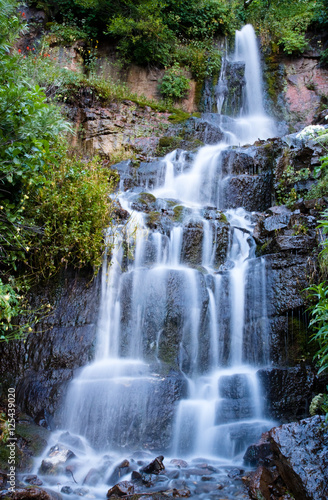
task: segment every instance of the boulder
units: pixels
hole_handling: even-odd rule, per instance
[[[38,486],[42,486],[43,485],[43,481],[36,475],[29,475],[24,477],[24,481],[27,483]]]
[[[107,494],[107,498],[109,498],[112,496],[120,497],[124,497],[128,495],[133,495],[135,489],[133,484],[127,481],[122,481],[115,485],[110,489],[108,490]]]
[[[185,461],[181,459],[173,459],[169,462],[179,468],[186,468],[188,467],[188,463]]]
[[[46,459],[42,460],[40,469],[40,473],[46,475],[50,474],[52,475],[58,473],[59,469],[67,462],[71,459],[75,457],[75,454],[64,446],[59,443],[51,448],[48,454]]]
[[[250,481],[248,487],[251,498],[257,500],[257,499],[266,500],[272,500],[273,497],[271,495],[272,491],[271,489],[271,485],[273,481],[273,475],[272,471],[263,466],[259,466],[255,472],[251,474]]]
[[[141,472],[148,474],[158,474],[162,471],[166,469],[163,463],[164,458],[161,454],[161,456],[156,457],[152,462],[145,466],[140,469]]]
[[[269,433],[263,433],[260,439],[257,443],[250,445],[247,449],[244,455],[243,459],[246,465],[255,466],[262,464],[266,464],[271,463],[272,459],[272,453],[271,444],[269,438]]]
[[[269,433],[275,458],[277,469],[295,498],[305,500],[326,500],[328,496],[328,434],[327,429],[324,423],[324,417],[316,416],[310,418],[273,428]]]
[[[130,462],[126,459],[119,464],[115,467],[112,473],[107,482],[109,485],[117,482],[123,476],[127,474],[132,471],[132,470],[130,466]]]
[[[317,382],[315,374],[311,367],[302,365],[288,368],[268,368],[260,369],[257,373],[261,384],[264,401],[264,406],[266,409],[268,417],[284,422],[302,418],[308,415],[309,406],[316,388]]]
[[[6,499],[17,500],[62,500],[63,497],[59,494],[50,490],[48,491],[36,487],[32,488],[28,487],[26,488],[17,488],[14,492],[6,490],[0,491],[0,498]]]

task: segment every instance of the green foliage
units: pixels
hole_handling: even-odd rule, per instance
[[[64,22],[60,24],[61,23],[52,22],[54,23],[48,23],[47,28],[52,36],[53,34],[52,41],[58,45],[69,45],[73,44],[77,40],[81,40],[79,39],[86,40],[88,37],[88,33],[82,29],[75,25],[71,25]]]
[[[229,4],[223,1],[211,0],[204,1],[186,0],[166,0],[162,9],[162,16],[167,25],[179,36],[189,40],[202,39],[211,39],[217,35],[225,35],[231,33],[233,29],[232,23],[233,9],[230,8]]]
[[[307,199],[319,198],[327,195],[328,185],[328,156],[327,155],[320,157],[320,165],[315,167],[314,172],[314,176],[318,179],[316,185],[313,186],[306,196]],[[320,126],[312,126],[312,132],[310,132],[310,136],[315,142],[323,147],[326,152],[328,152],[326,144],[328,140],[327,130]]]
[[[160,4],[157,0],[150,2],[141,2],[132,9],[129,17],[119,14],[111,19],[108,25],[107,33],[119,39],[117,47],[126,62],[134,61],[138,64],[154,64],[162,66],[168,66],[171,62],[175,39],[173,32],[164,24],[160,14]]]
[[[308,179],[311,173],[309,168],[304,168],[298,171],[295,171],[294,166],[288,165],[283,172],[275,189],[277,198],[277,204],[285,204],[288,206],[292,207],[293,205],[302,194],[296,192],[296,190],[294,186],[297,182]]]
[[[308,46],[305,36],[307,30],[315,18],[317,9],[316,0],[278,0],[274,1],[260,0],[253,0],[247,10],[246,17],[248,22],[253,24],[261,38],[263,45],[270,46],[273,51],[278,51],[280,46],[286,54],[302,53]]]
[[[315,331],[311,339],[319,344],[319,348],[315,356],[319,367],[319,373],[328,370],[328,282],[323,282],[316,285],[312,285],[306,289],[310,299],[316,303],[310,307],[311,311],[311,318],[310,325]],[[324,235],[328,235],[328,208],[322,214],[323,218],[319,221],[318,228]],[[328,240],[324,238],[321,244],[322,249],[319,262],[322,266],[327,262],[328,248]],[[327,275],[327,268],[321,270]]]
[[[111,1],[107,0],[43,0],[34,3],[46,10],[54,22],[49,23],[51,30],[63,44],[78,38],[88,40],[103,37],[104,34],[116,43],[117,50],[125,63],[134,62],[141,65],[156,65],[160,67],[169,66],[176,61],[181,63],[183,58],[187,58],[193,74],[205,76],[206,70],[210,76],[218,68],[219,60],[211,51],[214,37],[233,33],[235,28],[240,27],[243,17],[241,3],[237,0],[231,3],[226,0],[177,0],[134,0]],[[184,45],[188,47],[183,55],[181,52]],[[206,46],[196,46],[198,42]]]
[[[69,265],[77,267],[92,266],[96,271],[100,265],[105,245],[103,230],[110,222],[111,202],[109,195],[117,178],[103,169],[99,159],[88,161],[68,156],[67,142],[60,137],[71,131],[71,127],[61,114],[59,107],[49,103],[39,83],[47,84],[48,89],[68,79],[68,73],[56,67],[44,45],[25,56],[14,51],[6,44],[7,40],[13,42],[20,32],[21,24],[16,14],[18,3],[14,0],[0,0],[0,249],[0,341],[6,341],[23,337],[32,330],[32,325],[49,309],[47,304],[38,311],[30,310],[26,296],[29,287],[39,279],[51,277],[60,267]]]
[[[186,97],[189,90],[190,81],[184,74],[179,65],[176,62],[172,67],[167,70],[164,75],[160,84],[159,88],[161,95],[165,98],[176,100]]]
[[[181,64],[189,68],[194,78],[198,80],[202,80],[207,77],[210,77],[214,75],[219,75],[221,66],[221,53],[212,44],[207,41],[200,41],[196,40],[183,45],[181,43],[176,49],[175,59]]]
[[[118,180],[116,174],[103,168],[100,159],[96,157],[92,160],[87,161],[76,157],[68,158],[59,152],[57,160],[47,166],[45,173],[46,180],[40,189],[32,189],[30,193],[29,214],[36,224],[44,229],[42,238],[31,238],[28,262],[34,273],[41,273],[43,278],[47,278],[57,272],[60,266],[72,265],[77,268],[92,266],[96,271],[100,267],[104,250],[104,228],[108,227],[111,221],[112,202],[108,195],[114,188]]]
[[[325,422],[328,423],[328,394],[321,393],[319,394],[318,394],[312,399],[309,410],[310,415],[313,416],[317,414],[321,415],[324,414],[325,416]],[[328,390],[328,385],[327,387],[327,392]]]
[[[319,369],[318,374],[328,369],[328,286],[325,282],[318,285],[312,285],[306,289],[310,298],[311,299],[316,301],[315,305],[311,307],[311,318],[310,325],[315,331],[311,339],[313,341],[318,342],[319,348],[315,356]]]

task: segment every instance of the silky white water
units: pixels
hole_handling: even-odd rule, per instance
[[[130,221],[112,235],[114,244],[111,256],[107,256],[102,271],[102,289],[95,360],[81,370],[69,385],[61,426],[74,435],[82,436],[88,450],[84,456],[94,458],[99,453],[120,453],[135,449],[158,449],[164,441],[168,453],[179,458],[201,456],[228,463],[240,462],[247,446],[260,437],[261,432],[271,427],[273,423],[265,419],[260,386],[256,373],[259,367],[269,364],[268,317],[266,296],[267,276],[264,260],[255,258],[252,234],[254,223],[251,215],[242,207],[226,210],[232,173],[223,161],[227,148],[267,137],[274,133],[274,123],[264,112],[259,54],[253,28],[247,25],[236,36],[236,51],[229,59],[245,63],[245,100],[238,118],[222,120],[225,140],[218,144],[200,148],[190,168],[184,153],[173,151],[163,161],[164,181],[150,192],[157,200],[157,210],[180,214],[169,228],[149,228],[147,222],[149,215],[133,209],[132,204],[137,196],[132,192],[122,193],[119,198],[122,207],[130,212]],[[179,374],[186,389],[178,398],[176,390],[167,390],[167,375],[170,369]],[[162,427],[165,437],[152,435],[151,428],[161,428],[160,420],[167,407],[170,411]],[[204,216],[207,210],[215,211],[216,217]],[[199,238],[187,243],[190,236]]]

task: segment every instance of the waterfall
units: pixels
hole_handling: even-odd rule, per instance
[[[182,457],[204,456],[227,463],[240,463],[246,447],[273,425],[264,418],[260,385],[255,372],[269,362],[265,261],[255,258],[252,234],[254,223],[244,208],[229,209],[229,183],[232,175],[231,166],[225,159],[231,142],[236,145],[270,135],[274,129],[273,123],[264,111],[259,56],[253,28],[247,25],[236,36],[236,50],[230,61],[245,65],[246,99],[238,116],[221,121],[227,139],[218,144],[201,148],[190,166],[186,153],[171,152],[163,161],[162,184],[149,192],[156,205],[155,216],[163,211],[171,214],[170,224],[150,229],[147,225],[149,215],[132,208],[141,191],[122,193],[119,197],[122,207],[130,212],[130,222],[112,235],[113,249],[103,264],[101,303],[98,325],[98,337],[95,359],[78,373],[69,385],[61,425],[72,434],[82,436],[95,453],[120,453],[124,450],[165,448],[171,455]],[[172,222],[174,213],[180,215]]]

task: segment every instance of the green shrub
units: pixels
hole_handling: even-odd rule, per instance
[[[54,37],[56,39],[52,41],[59,45],[72,45],[75,41],[80,39],[85,40],[88,38],[88,33],[75,25],[71,25],[64,22],[60,24],[55,22],[51,23],[48,23],[47,28]]]
[[[110,225],[111,219],[112,202],[109,193],[113,191],[118,179],[115,173],[102,167],[100,159],[96,157],[88,161],[74,157],[70,158],[59,154],[58,161],[48,164],[45,170],[46,180],[42,188],[30,191],[28,213],[37,226],[43,227],[43,234],[41,238],[31,238],[29,242],[29,252],[28,263],[34,273],[41,274],[45,279],[57,272],[61,266],[73,265],[77,268],[92,266],[96,272],[102,262],[102,256],[105,249],[104,229]]]
[[[318,285],[312,285],[306,289],[310,298],[316,301],[315,305],[311,307],[311,318],[310,325],[315,331],[311,340],[317,342],[319,346],[319,348],[315,356],[319,369],[318,373],[328,370],[328,286],[325,282]]]
[[[288,206],[292,207],[295,202],[301,197],[301,193],[297,193],[294,186],[296,182],[308,179],[311,173],[309,168],[304,168],[298,171],[295,171],[294,166],[288,165],[283,172],[275,188],[276,196],[278,204],[285,204]]]
[[[316,0],[307,0],[309,1],[297,0],[293,1],[287,0],[280,0],[277,2],[269,2],[269,4],[264,0],[253,0],[247,10],[246,15],[247,22],[253,24],[261,39],[263,45],[269,47],[274,51],[279,50],[279,46],[286,54],[300,53],[304,52],[308,45],[305,36],[307,30],[314,20],[316,13]]]
[[[126,62],[135,62],[142,65],[154,64],[160,66],[168,66],[172,61],[172,57],[176,40],[173,33],[163,22],[159,14],[159,5],[157,1],[151,4],[141,5],[134,10],[134,15],[130,17],[126,17],[120,14],[112,18],[108,24],[107,33],[119,39],[117,47],[121,55]]]
[[[219,76],[221,65],[221,54],[211,43],[198,41],[197,40],[183,45],[179,45],[176,50],[175,60],[181,64],[188,67],[196,80],[202,80],[207,77]]]
[[[165,98],[176,100],[186,97],[190,87],[190,80],[185,76],[183,72],[180,68],[178,64],[174,64],[171,68],[166,71],[163,77],[159,87],[161,95]]]

